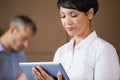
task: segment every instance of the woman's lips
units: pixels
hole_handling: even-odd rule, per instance
[[[74,27],[67,27],[66,30],[69,31],[73,31]]]

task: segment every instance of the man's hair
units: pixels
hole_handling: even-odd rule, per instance
[[[86,12],[85,13],[89,11],[90,8],[93,8],[94,10],[94,16],[98,10],[99,5],[98,7],[98,1],[96,0],[58,0],[57,5],[60,10],[60,7],[71,9],[74,9],[82,12]]]
[[[13,26],[13,24],[16,28],[21,29],[28,27],[31,28],[32,32],[35,33],[37,32],[37,29],[35,24],[28,16],[22,15],[18,15],[20,16],[17,16],[11,20],[9,26]]]

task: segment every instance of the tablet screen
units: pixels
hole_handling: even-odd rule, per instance
[[[61,63],[47,62],[26,62],[22,63],[19,63],[19,64],[21,67],[23,71],[26,75],[28,79],[29,80],[35,80],[34,75],[32,72],[32,67],[36,67],[40,65],[44,70],[56,80],[57,80],[57,73],[60,72],[62,73],[63,80],[69,80],[68,76],[65,71]]]

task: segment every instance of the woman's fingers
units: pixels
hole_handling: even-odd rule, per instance
[[[38,68],[33,67],[35,68],[32,68],[34,74],[36,78],[36,80],[45,80],[43,76],[42,75],[39,70],[36,69]]]
[[[54,80],[50,75],[45,72],[43,68],[39,66],[38,68],[40,71],[42,75],[45,79],[46,80]]]
[[[51,76],[45,72],[43,68],[39,66],[37,68],[33,67],[32,69],[35,76],[36,80],[55,80],[51,77],[53,76]]]
[[[46,73],[42,67],[38,66],[37,68],[33,67],[32,69],[35,76],[36,80],[54,80],[53,77]],[[58,72],[57,76],[58,80],[62,80],[62,73],[60,72]]]
[[[58,72],[57,76],[58,80],[62,80],[62,73],[60,72]]]

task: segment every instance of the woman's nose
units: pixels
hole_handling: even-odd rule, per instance
[[[70,17],[66,17],[66,23],[67,25],[71,25],[72,23],[72,21]]]

